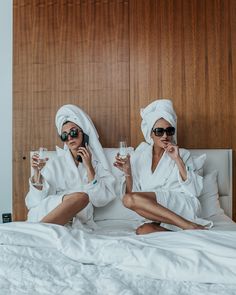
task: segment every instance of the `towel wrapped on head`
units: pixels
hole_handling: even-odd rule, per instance
[[[177,117],[175,111],[174,112],[172,101],[168,99],[158,99],[150,104],[146,107],[141,109],[140,112],[142,118],[141,127],[145,139],[149,144],[153,144],[153,141],[151,137],[151,132],[153,127],[155,123],[158,119],[162,118],[169,122],[176,130],[175,134],[173,137],[174,142],[177,143]]]
[[[79,127],[89,136],[89,147],[92,153],[99,162],[101,162],[101,163],[105,170],[110,170],[108,162],[104,154],[103,149],[101,145],[99,140],[99,136],[95,127],[91,119],[86,112],[85,113],[82,109],[75,105],[69,104],[62,106],[57,112],[55,119],[55,123],[57,128],[58,134],[61,135],[62,129],[63,124],[68,121],[75,123]]]

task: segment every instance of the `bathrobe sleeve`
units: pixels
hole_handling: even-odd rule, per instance
[[[55,200],[57,204],[58,202],[55,197],[56,193],[56,187],[55,183],[57,182],[52,179],[55,177],[55,168],[54,161],[49,161],[44,168],[41,173],[47,177],[43,177],[43,185],[42,190],[39,190],[33,186],[31,179],[30,177],[29,182],[29,191],[26,196],[25,201],[26,205],[28,209],[29,210],[36,207],[42,203],[42,201],[46,199],[49,195],[53,195]],[[59,204],[62,198],[60,195],[59,199],[60,197]]]
[[[181,158],[182,158],[186,168],[187,172],[187,180],[183,181],[180,174],[178,169],[178,180],[184,192],[192,196],[199,197],[201,193],[203,186],[203,177],[199,175],[199,169],[201,169],[205,161],[206,157],[201,157],[203,158],[198,160],[200,161],[195,160],[195,163],[193,160],[191,156],[189,151],[182,149],[181,148],[180,154]]]
[[[44,199],[48,196],[49,185],[48,184],[44,179],[43,188],[42,190],[38,190],[38,189],[34,187],[31,181],[31,177],[29,180],[29,191],[26,196],[25,201],[26,205],[28,209],[29,210],[33,208],[38,206],[42,201]]]
[[[148,144],[144,142],[142,142],[136,149],[132,155],[130,159],[131,165],[131,170],[133,183],[132,188],[132,192],[138,192],[142,191],[140,180],[140,176],[139,174],[140,172],[143,168],[142,162],[140,160],[141,155],[143,155],[143,153],[146,153],[146,149],[148,148]]]
[[[116,198],[115,189],[115,179],[113,175],[107,170],[104,169],[102,165],[98,162],[97,163],[95,167],[95,178],[89,183],[85,186],[85,191],[89,196],[90,202],[96,207],[101,207],[106,205],[111,201]]]

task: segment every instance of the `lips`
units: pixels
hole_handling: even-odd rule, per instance
[[[77,143],[75,141],[71,141],[70,140],[69,145],[73,145]]]

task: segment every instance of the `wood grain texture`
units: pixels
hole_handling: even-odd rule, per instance
[[[232,148],[235,152],[236,146],[236,136],[234,130],[236,119],[236,108],[235,104],[236,96],[235,89],[236,43],[236,26],[235,21],[236,1],[231,0],[129,0],[130,12],[130,88],[131,122],[131,145],[136,146],[143,138],[141,131],[137,131],[137,125],[140,126],[141,120],[139,113],[140,108],[145,106],[157,98],[172,98],[178,117],[178,144],[183,147],[190,148]],[[236,203],[234,199],[234,209],[233,216],[236,221]],[[236,173],[234,179],[234,192],[236,192]],[[234,168],[236,167],[236,163],[234,158]]]
[[[90,114],[98,130],[103,146],[116,146],[120,137],[126,137],[130,145],[137,146],[143,139],[140,129],[141,118],[139,114],[140,108],[145,106],[156,98],[172,98],[178,117],[178,145],[188,148],[231,148],[236,151],[236,96],[235,92],[236,64],[236,1],[231,0],[58,0],[14,0],[14,102],[14,135],[14,181],[14,220],[21,220],[25,218],[24,198],[28,188],[27,180],[29,173],[29,151],[43,145],[52,150],[59,143],[54,124],[55,113],[60,106],[67,103],[77,104]],[[234,218],[236,221],[236,202],[234,201]],[[234,192],[236,192],[236,173],[234,179]],[[234,156],[234,169],[236,166],[236,160]]]
[[[79,0],[14,0],[14,67],[13,88],[14,92],[13,111],[14,123],[13,188],[14,220],[24,220],[26,216],[24,201],[28,188],[29,166],[29,150],[35,150],[40,146],[45,146],[49,149],[54,150],[56,144],[61,145],[57,135],[54,120],[57,109],[62,105],[69,103],[76,104],[88,112],[95,124],[100,135],[101,141],[104,146],[117,146],[120,137],[125,137],[130,141],[129,98],[129,48],[128,1],[120,0],[109,1],[101,0],[91,1]]]

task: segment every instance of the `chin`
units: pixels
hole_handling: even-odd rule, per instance
[[[73,151],[74,150],[78,150],[79,146],[80,145],[74,144],[73,144],[69,146],[69,149]]]

